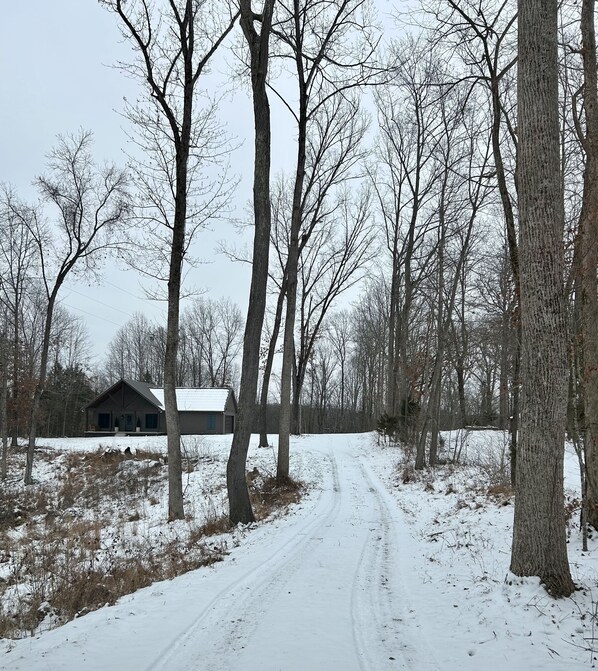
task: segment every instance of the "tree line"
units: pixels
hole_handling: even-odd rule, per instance
[[[119,247],[129,249],[142,229],[145,257],[129,261],[154,280],[168,307],[166,325],[156,325],[137,314],[110,344],[105,371],[109,378],[128,376],[163,384],[169,433],[170,519],[183,517],[176,385],[237,385],[239,412],[227,470],[231,522],[254,520],[245,477],[245,462],[257,404],[261,444],[267,444],[274,417],[278,434],[278,481],[290,476],[289,434],[304,431],[371,431],[382,419],[397,437],[414,445],[417,469],[437,464],[441,429],[487,423],[510,432],[512,477],[517,499],[512,569],[520,574],[540,575],[554,593],[567,593],[573,586],[563,561],[562,460],[565,427],[578,446],[585,469],[585,514],[594,527],[598,522],[598,428],[598,324],[596,172],[598,125],[594,2],[528,1],[423,0],[389,41],[370,0],[316,0],[213,2],[209,0],[101,1],[117,20],[133,56],[120,67],[144,87],[144,95],[125,110],[136,151],[126,171],[94,166],[88,132],[60,139],[50,159],[48,175],[37,180],[44,209],[24,204],[8,186],[2,191],[3,406],[13,415],[2,426],[28,430],[31,464],[42,400],[48,392],[50,363],[58,293],[68,273],[91,272],[104,255]],[[184,265],[193,262],[193,240],[209,222],[224,215],[235,181],[230,169],[231,146],[204,78],[216,53],[232,47],[251,96],[255,132],[253,177],[251,279],[246,319],[230,302],[198,299],[182,314],[180,304]],[[289,174],[271,175],[272,130],[269,106],[274,98],[293,122],[293,169]],[[40,349],[29,359],[21,353],[31,332],[23,305],[36,300]],[[18,395],[29,398],[29,419],[15,416]],[[550,496],[532,474],[546,474],[552,468]],[[30,365],[29,389],[21,382],[23,365]],[[526,528],[531,514],[538,518],[535,529]],[[237,260],[241,255],[231,247],[223,251]],[[54,207],[52,226],[42,217]],[[530,537],[538,551],[529,558]],[[541,501],[542,515],[529,512]],[[552,551],[540,539],[551,539]]]

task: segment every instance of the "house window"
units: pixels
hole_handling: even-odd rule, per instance
[[[158,413],[145,413],[145,430],[155,429],[159,428],[158,427]]]
[[[215,430],[216,428],[216,415],[214,414],[208,414],[207,419],[207,429],[210,430]]]
[[[98,413],[98,426],[100,430],[105,429],[110,429],[110,414],[108,413]]]

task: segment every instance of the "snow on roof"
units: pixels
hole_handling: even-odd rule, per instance
[[[222,388],[207,388],[203,389],[181,388],[176,388],[177,407],[179,411],[224,412],[230,389]],[[158,400],[163,409],[164,407],[164,390],[161,388],[152,388],[152,393]]]

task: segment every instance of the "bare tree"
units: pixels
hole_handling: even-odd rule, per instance
[[[598,263],[598,97],[595,25],[595,0],[583,0],[581,12],[581,51],[583,62],[583,116],[578,112],[575,99],[574,115],[579,138],[585,155],[584,188],[577,243],[578,269],[581,288],[581,340],[583,352],[581,359],[583,363],[582,379],[583,383],[584,419],[582,428],[586,459],[587,505],[587,521],[598,529],[598,334],[596,327],[598,320],[598,285],[597,281]],[[585,132],[581,126],[585,120]]]
[[[372,228],[370,203],[371,199],[369,188],[364,187],[354,197],[350,197],[348,189],[341,191],[327,216],[322,216],[318,226],[314,227],[311,237],[303,250],[299,272],[299,311],[298,322],[299,330],[297,347],[294,351],[292,413],[292,431],[296,434],[301,434],[301,396],[308,365],[320,336],[328,314],[340,296],[362,279],[366,268],[376,252]]]
[[[200,298],[195,300],[188,310],[183,314],[183,324],[186,328],[185,332],[189,334],[192,345],[199,347],[198,355],[201,361],[203,374],[201,384],[206,384],[213,387],[222,386],[232,386],[235,373],[235,364],[242,345],[241,335],[243,326],[243,319],[240,309],[228,299],[221,299],[216,301]]]
[[[229,517],[233,524],[240,522],[247,523],[254,520],[246,479],[246,461],[251,431],[251,422],[255,412],[260,353],[261,335],[265,311],[267,287],[271,217],[270,190],[271,138],[270,112],[267,88],[270,37],[275,0],[264,0],[261,12],[254,12],[251,0],[240,0],[240,22],[249,51],[254,113],[255,137],[253,204],[255,226],[252,262],[252,274],[248,310],[245,328],[237,420],[227,467],[227,485],[229,500]]]
[[[553,596],[569,596],[575,589],[568,566],[564,516],[563,465],[567,388],[566,327],[563,243],[564,215],[559,150],[557,39],[557,0],[527,0],[519,3],[518,66],[518,177],[519,181],[522,331],[522,378],[525,382],[522,397],[521,427],[516,474],[516,492],[511,569],[518,576],[538,576]]]
[[[223,183],[218,179],[218,188],[198,195],[203,204],[197,209],[190,204],[193,197],[193,178],[201,165],[204,151],[213,152],[214,113],[198,114],[196,102],[199,81],[209,61],[232,29],[237,17],[232,8],[223,13],[222,4],[201,0],[169,0],[158,6],[148,0],[101,0],[102,4],[117,14],[121,21],[123,34],[138,54],[138,61],[132,65],[121,65],[126,71],[147,85],[148,105],[129,108],[128,114],[137,127],[140,147],[147,153],[147,163],[139,166],[135,174],[148,210],[145,218],[165,227],[166,247],[161,248],[168,267],[167,293],[168,309],[164,366],[164,391],[167,428],[169,483],[168,520],[184,518],[181,462],[179,418],[176,403],[177,357],[179,342],[179,316],[183,263],[192,235],[220,206],[217,196],[221,194]],[[208,200],[207,212],[203,200]]]
[[[2,272],[0,278],[0,301],[10,322],[12,379],[10,380],[12,413],[12,446],[16,448],[19,429],[19,414],[16,410],[24,403],[25,399],[20,400],[21,390],[21,337],[23,313],[30,298],[27,291],[32,285],[32,277],[37,266],[36,250],[33,238],[28,228],[22,224],[20,216],[15,216],[14,211],[20,212],[17,195],[9,187],[2,187],[0,199],[0,214],[2,225],[0,229],[0,267]]]
[[[100,169],[96,168],[90,152],[93,136],[88,132],[81,131],[75,135],[59,138],[57,145],[49,155],[49,174],[36,179],[43,203],[55,208],[57,215],[53,226],[44,221],[41,208],[32,208],[16,201],[11,203],[11,214],[28,230],[35,242],[40,266],[42,290],[45,302],[43,330],[38,376],[32,400],[25,479],[25,484],[31,484],[40,400],[46,381],[54,313],[60,289],[69,275],[84,270],[88,274],[93,272],[103,252],[116,247],[120,241],[116,232],[129,213],[126,173],[111,166]]]
[[[430,433],[429,463],[434,466],[437,459],[443,371],[448,344],[448,336],[453,318],[458,289],[471,252],[475,235],[474,231],[490,192],[486,175],[491,152],[488,134],[480,133],[478,127],[479,119],[475,111],[475,102],[467,88],[456,87],[441,100],[439,116],[442,120],[442,135],[437,139],[436,158],[440,171],[437,213],[436,275],[432,277],[437,298],[434,307],[436,326],[436,346],[418,453],[420,465],[428,429]],[[468,98],[472,107],[466,109]]]
[[[488,93],[491,118],[491,134],[495,177],[503,213],[515,296],[514,315],[517,331],[513,358],[512,409],[510,426],[511,438],[511,478],[514,485],[516,465],[519,407],[520,332],[521,328],[519,317],[519,257],[517,232],[514,161],[517,148],[517,136],[510,101],[512,94],[512,72],[517,61],[514,42],[514,37],[517,14],[513,0],[504,0],[498,4],[491,0],[450,0],[440,3],[436,2],[428,3],[425,9],[436,18],[435,44],[449,46],[451,56],[458,55],[465,69],[457,75],[468,81],[472,81]],[[502,384],[501,393],[507,393],[508,385]]]
[[[409,420],[408,413],[414,390],[410,384],[408,348],[412,318],[418,291],[428,274],[436,247],[428,242],[434,226],[435,210],[434,206],[440,174],[436,158],[436,151],[440,130],[442,126],[437,85],[439,80],[439,65],[432,51],[425,44],[409,39],[397,48],[397,60],[401,63],[392,84],[378,91],[376,96],[379,127],[379,137],[376,149],[376,164],[369,169],[383,224],[383,234],[390,257],[389,337],[386,391],[386,413],[399,418],[399,427],[403,434]]]
[[[338,397],[339,414],[338,423],[340,429],[343,425],[344,418],[346,407],[347,385],[346,381],[352,342],[351,331],[351,320],[350,313],[346,310],[342,310],[330,316],[329,341],[330,339],[332,349],[336,357],[338,364],[340,378],[339,382]]]
[[[285,271],[286,306],[284,331],[277,475],[279,481],[289,477],[289,437],[291,425],[291,393],[293,370],[295,323],[297,304],[297,282],[301,242],[306,243],[311,235],[311,228],[304,223],[315,183],[313,175],[321,170],[319,163],[324,160],[325,144],[317,145],[312,157],[308,156],[308,138],[312,127],[330,108],[340,104],[334,99],[347,100],[347,91],[366,84],[371,74],[368,70],[377,44],[377,35],[366,19],[367,12],[361,13],[367,4],[365,0],[308,0],[304,2],[294,0],[288,5],[282,2],[275,33],[281,44],[288,49],[288,56],[292,61],[297,83],[298,101],[296,110],[286,103],[297,124],[297,155]],[[310,159],[312,178],[308,177]]]

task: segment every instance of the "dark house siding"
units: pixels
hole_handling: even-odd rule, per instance
[[[134,433],[139,426],[139,431],[145,433],[167,433],[165,414],[160,405],[160,401],[152,393],[156,388],[141,382],[121,380],[86,406],[86,429],[89,433],[114,431],[116,421],[121,432]],[[224,411],[209,412],[201,411],[179,411],[181,434],[220,434],[233,432],[236,413],[236,405],[233,392],[229,392]]]
[[[138,424],[141,432],[148,431],[162,433],[166,431],[164,413],[147,399],[122,381],[109,390],[86,408],[87,416],[87,431],[113,431],[117,423],[120,431],[135,432]]]
[[[220,434],[224,433],[223,421],[224,421],[223,413],[215,412],[211,413],[207,412],[186,412],[182,411],[179,413],[181,432],[183,434]]]

